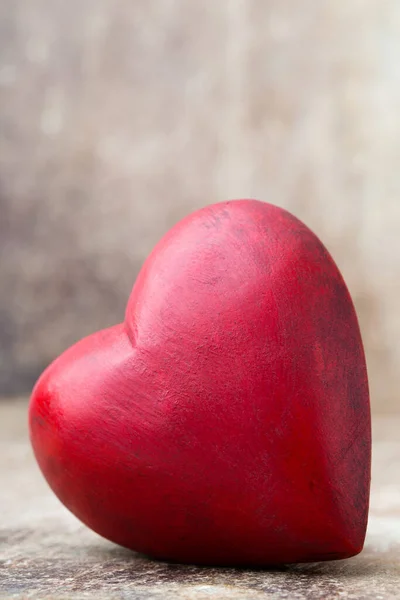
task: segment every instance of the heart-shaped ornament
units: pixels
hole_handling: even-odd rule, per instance
[[[42,472],[56,495],[73,514],[99,534],[125,547],[165,560],[216,565],[262,565],[344,558],[357,554],[363,547],[368,514],[371,439],[368,382],[363,348],[356,313],[341,274],[323,245],[309,229],[285,210],[255,200],[240,200],[208,206],[180,222],[160,242],[145,263],[133,288],[124,323],[90,336],[69,349],[46,370],[34,388],[30,406],[30,430],[34,451]]]

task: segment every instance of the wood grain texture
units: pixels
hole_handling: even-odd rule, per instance
[[[269,204],[248,199],[212,205],[185,218],[161,240],[143,266],[130,295],[124,323],[85,338],[58,358],[42,375],[33,392],[30,410],[31,441],[41,470],[56,495],[80,520],[109,540],[157,558],[183,563],[237,566],[255,566],[347,558],[362,551],[368,517],[371,443],[369,393],[364,353],[355,311],[341,274],[318,238],[288,212]]]
[[[107,0],[2,0],[0,8],[0,253],[0,387],[3,393],[26,391],[44,366],[80,337],[122,319],[125,299],[146,255],[170,226],[197,207],[230,197],[255,196],[289,208],[320,235],[344,273],[359,312],[370,367],[373,408],[378,411],[398,409],[399,365],[400,224],[399,169],[400,89],[397,58],[400,52],[400,9],[397,0],[333,1],[304,0],[215,2],[205,8],[201,0],[138,0],[130,4]]]

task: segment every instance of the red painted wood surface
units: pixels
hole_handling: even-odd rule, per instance
[[[183,220],[164,237],[147,260],[132,290],[124,323],[88,337],[69,349],[46,370],[33,391],[30,408],[31,441],[41,470],[59,499],[84,523],[109,540],[160,559],[204,564],[261,565],[351,557],[362,549],[367,522],[370,476],[370,412],[366,365],[357,319],[349,293],[335,264],[317,237],[290,213],[263,202],[242,200],[208,206]]]

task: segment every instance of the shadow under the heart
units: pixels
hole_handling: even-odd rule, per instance
[[[288,565],[274,565],[263,568],[255,568],[221,567],[190,565],[153,560],[149,557],[115,545],[108,545],[93,550],[97,558],[112,563],[120,569],[126,569],[125,574],[135,580],[140,579],[142,574],[146,576],[146,583],[149,584],[149,576],[158,581],[191,584],[199,584],[211,578],[222,583],[239,584],[243,582],[252,587],[258,588],[261,583],[284,577],[287,581],[295,579],[307,582],[319,580],[323,581],[329,579],[332,583],[336,580],[342,584],[362,578],[385,578],[389,580],[395,577],[400,579],[400,555],[389,550],[376,552],[373,547],[367,546],[361,554],[352,559]]]

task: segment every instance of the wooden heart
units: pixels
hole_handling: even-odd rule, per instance
[[[356,314],[344,281],[324,246],[306,226],[282,209],[251,199],[211,205],[183,220],[162,239],[144,265],[131,294],[124,323],[88,337],[64,353],[44,372],[33,392],[30,408],[31,441],[41,470],[57,496],[82,522],[107,539],[160,559],[214,565],[261,565],[343,558],[357,554],[363,547],[368,513],[371,444],[369,396],[365,360]]]

